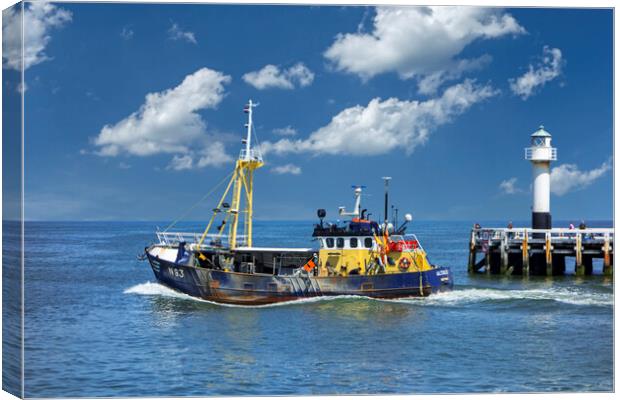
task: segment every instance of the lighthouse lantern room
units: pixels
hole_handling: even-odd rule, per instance
[[[533,193],[532,216],[532,229],[550,229],[552,226],[550,210],[550,162],[557,160],[557,149],[551,146],[551,134],[543,129],[545,128],[541,125],[538,130],[531,135],[531,146],[525,149],[525,159],[532,163],[533,171],[533,182],[532,189]]]

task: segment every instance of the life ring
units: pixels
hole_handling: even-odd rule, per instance
[[[409,258],[404,257],[402,258],[401,258],[398,265],[399,269],[404,271],[408,270],[411,264],[411,262],[409,259]]]

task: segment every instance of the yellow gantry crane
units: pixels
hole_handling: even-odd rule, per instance
[[[200,249],[210,230],[217,216],[222,212],[226,213],[221,224],[217,228],[217,236],[221,236],[228,223],[229,229],[229,248],[233,249],[239,246],[238,236],[239,216],[244,213],[244,227],[245,245],[252,247],[253,190],[254,171],[264,165],[259,149],[252,148],[253,108],[258,105],[250,100],[243,110],[248,114],[247,134],[243,142],[245,146],[241,151],[230,180],[216,207],[210,220],[198,244],[198,249]],[[232,187],[232,197],[229,204],[225,201]],[[245,196],[241,197],[243,192]]]

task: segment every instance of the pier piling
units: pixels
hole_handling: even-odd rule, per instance
[[[581,233],[576,234],[575,251],[575,275],[580,276],[585,276],[585,266],[583,263],[583,258],[582,251],[583,249],[581,243],[582,238]]]
[[[521,248],[522,250],[522,266],[523,264],[522,271],[522,275],[525,276],[529,276],[530,269],[529,260],[530,256],[529,258],[528,238],[527,229],[525,229],[524,232],[522,244]]]
[[[501,260],[500,261],[500,274],[505,276],[509,266],[509,264],[508,266],[509,260],[507,249],[507,234],[503,239],[500,245]]]
[[[475,233],[473,229],[470,236],[470,249],[469,253],[468,270],[469,273],[473,273],[476,272],[475,265],[476,267],[476,248]]]
[[[485,263],[485,271],[487,275],[490,275],[491,273],[491,252],[488,248],[485,257],[486,262]]]
[[[604,243],[603,250],[604,254],[603,267],[603,274],[608,276],[613,274],[612,270],[613,271],[612,265],[613,257],[610,253],[611,251],[609,234],[606,234],[604,238]]]
[[[544,249],[545,251],[546,271],[546,275],[548,276],[552,276],[553,274],[552,253],[551,236],[550,232],[546,232],[545,235],[545,245]]]

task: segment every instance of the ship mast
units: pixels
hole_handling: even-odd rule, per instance
[[[245,220],[244,232],[246,236],[246,245],[252,248],[252,229],[253,207],[253,180],[254,170],[264,165],[260,151],[252,148],[253,110],[258,104],[254,103],[250,99],[244,109],[248,116],[248,120],[246,125],[247,131],[245,142],[245,149],[241,151],[239,158],[236,163],[235,173],[233,175],[233,179],[236,177],[234,188],[231,210],[234,214],[229,233],[229,241],[231,249],[237,247],[237,236],[239,217],[239,213],[241,205],[241,192],[243,188],[245,192]]]
[[[242,142],[244,146],[236,162],[234,170],[226,189],[213,213],[213,215],[198,244],[198,249],[202,246],[217,215],[222,212],[226,213],[221,224],[217,229],[218,235],[222,234],[227,223],[230,219],[229,230],[229,245],[232,250],[242,244],[252,247],[253,189],[253,181],[254,171],[264,165],[260,150],[252,148],[253,114],[253,109],[258,105],[250,99],[244,110],[248,115],[248,119],[245,125],[247,129],[246,137]],[[240,214],[245,214],[243,223],[245,238],[245,243],[239,241],[238,233]],[[230,204],[224,203],[232,186],[232,191]]]

